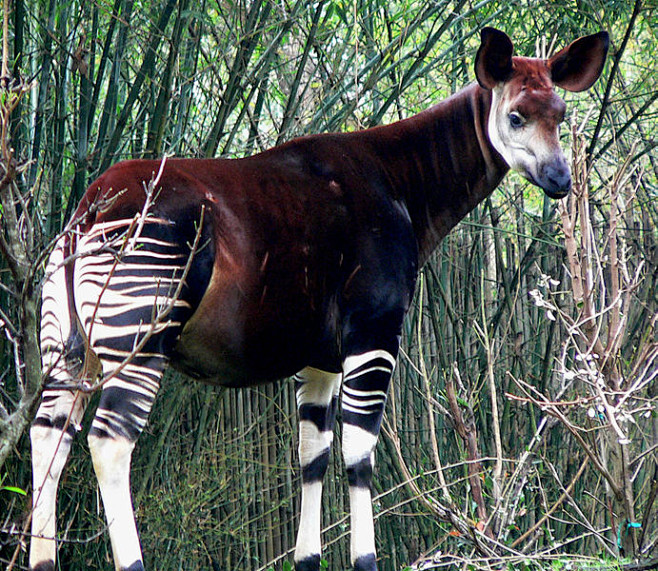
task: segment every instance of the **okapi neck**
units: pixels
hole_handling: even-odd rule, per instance
[[[406,203],[416,233],[420,264],[424,263],[448,232],[496,188],[510,168],[492,145],[487,134],[487,126],[491,103],[491,92],[474,83],[434,106],[410,118],[394,124],[371,130],[386,149],[382,151],[383,166],[399,198]]]

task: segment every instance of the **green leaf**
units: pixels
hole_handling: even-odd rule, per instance
[[[25,496],[27,496],[27,492],[24,490],[20,488],[13,486],[0,486],[0,491],[7,491],[16,493]]]

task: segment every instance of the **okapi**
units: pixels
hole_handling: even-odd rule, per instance
[[[398,354],[403,319],[411,302],[419,269],[450,229],[496,188],[511,167],[555,200],[566,196],[571,187],[570,169],[559,145],[559,127],[566,106],[553,87],[575,92],[589,89],[601,74],[610,41],[606,32],[580,38],[548,60],[513,56],[513,42],[501,31],[485,27],[475,62],[476,83],[417,115],[390,125],[349,133],[305,136],[246,159],[210,159],[130,160],[113,166],[92,183],[51,255],[44,284],[41,335],[45,389],[31,432],[34,486],[30,569],[54,570],[56,554],[56,497],[58,482],[89,397],[89,384],[103,387],[88,441],[105,509],[116,569],[136,571],[144,568],[130,493],[130,461],[135,442],[147,421],[164,368],[169,364],[195,378],[223,385],[241,387],[294,376],[299,414],[299,456],[302,484],[301,515],[294,559],[297,571],[319,571],[321,548],[321,493],[339,405],[343,426],[342,448],[349,485],[351,520],[351,558],[354,571],[377,571],[370,487],[375,449],[389,384]],[[156,198],[145,192],[145,185],[159,170]]]

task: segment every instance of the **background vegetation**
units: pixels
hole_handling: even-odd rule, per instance
[[[421,275],[379,447],[375,487],[378,546],[382,571],[398,570],[414,563],[422,569],[593,569],[612,560],[632,569],[649,569],[658,557],[658,383],[657,338],[658,110],[658,16],[654,2],[607,0],[548,1],[449,0],[278,0],[5,0],[4,54],[0,96],[0,218],[0,566],[24,567],[30,482],[28,426],[41,385],[37,344],[39,287],[46,253],[88,183],[112,162],[139,156],[244,156],[304,133],[362,128],[412,115],[473,81],[472,64],[482,26],[494,25],[510,33],[520,54],[550,53],[580,35],[606,29],[612,34],[611,55],[601,80],[586,94],[565,95],[571,109],[563,143],[572,147],[575,192],[558,206],[514,174],[445,240]],[[282,570],[294,544],[299,494],[294,403],[291,383],[233,392],[191,383],[170,373],[134,456],[133,487],[147,566],[151,569]],[[63,478],[59,504],[61,569],[110,568],[112,556],[85,440],[79,438]],[[348,569],[346,493],[340,454],[334,454],[325,494],[325,554],[331,569]]]

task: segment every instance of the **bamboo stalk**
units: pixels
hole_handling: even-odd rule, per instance
[[[145,51],[144,58],[129,91],[113,130],[108,140],[103,146],[102,158],[100,162],[100,170],[106,170],[114,160],[114,157],[129,119],[133,111],[133,106],[140,94],[142,86],[147,79],[152,77],[154,73],[155,60],[158,46],[165,36],[164,32],[177,1],[178,0],[167,0],[157,22],[153,27]]]

